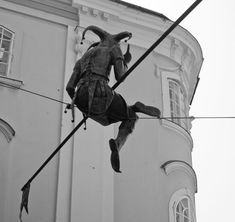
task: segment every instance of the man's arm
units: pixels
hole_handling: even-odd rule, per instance
[[[114,70],[115,78],[118,82],[122,76],[127,70],[128,69],[126,63],[125,65],[124,57],[120,48],[120,47],[116,45],[116,46],[113,47],[112,52],[112,63],[114,67]]]
[[[114,68],[115,77],[118,82],[122,76],[127,70],[128,69],[127,65],[131,60],[131,55],[129,51],[129,44],[127,50],[127,51],[124,56],[119,46],[115,46],[112,51],[112,56]]]
[[[117,59],[114,64],[114,70],[115,78],[118,82],[122,76],[127,70],[128,69],[127,66],[124,65],[124,63],[123,59]]]
[[[73,72],[67,84],[66,89],[66,90],[69,95],[71,99],[73,99],[75,91],[76,86],[80,78],[80,60],[78,60],[75,65],[74,70],[73,68]]]

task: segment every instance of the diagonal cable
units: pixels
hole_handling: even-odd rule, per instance
[[[176,21],[171,25],[155,43],[137,60],[123,76],[112,88],[112,89],[116,89],[127,76],[144,60],[153,49],[157,47],[176,26],[178,26],[181,21],[199,4],[202,0],[196,0]],[[24,207],[26,211],[27,209],[27,202],[23,202],[23,199],[27,199],[29,194],[29,190],[26,188],[28,188],[30,184],[34,179],[41,171],[47,164],[59,151],[63,146],[74,134],[88,118],[86,115],[78,124],[53,152],[39,168],[33,175],[25,184],[21,189],[22,193],[22,202],[21,213]]]

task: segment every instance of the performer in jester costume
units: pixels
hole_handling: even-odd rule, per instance
[[[138,117],[136,113],[140,112],[145,114],[159,118],[160,116],[160,109],[151,106],[147,106],[140,102],[137,102],[133,105],[129,106],[121,95],[117,93],[108,85],[110,73],[112,66],[114,70],[115,78],[118,81],[128,68],[127,65],[131,60],[131,56],[128,44],[127,52],[123,55],[120,46],[120,41],[126,38],[130,39],[133,35],[128,32],[122,32],[118,34],[112,35],[98,27],[94,26],[89,26],[82,32],[82,39],[84,40],[87,31],[91,31],[100,37],[100,42],[97,42],[91,45],[83,56],[76,63],[66,89],[73,102],[83,114],[105,126],[118,122],[121,122],[116,139],[110,139],[109,143],[111,151],[111,163],[112,167],[115,172],[120,172],[120,166],[119,153],[127,138],[132,132]]]

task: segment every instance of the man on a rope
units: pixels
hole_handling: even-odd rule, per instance
[[[128,32],[124,32],[114,35],[110,34],[98,27],[94,26],[89,26],[83,31],[82,38],[83,40],[85,37],[85,33],[89,30],[99,36],[100,41],[91,45],[86,52],[76,63],[71,77],[67,85],[66,89],[73,102],[83,114],[105,126],[121,121],[116,139],[110,139],[109,143],[111,151],[111,163],[112,167],[115,172],[120,172],[120,166],[119,153],[129,134],[131,134],[133,130],[138,117],[136,113],[138,112],[159,118],[161,113],[159,109],[151,106],[147,106],[140,102],[136,102],[134,105],[128,106],[123,97],[117,93],[108,85],[111,68],[114,68],[115,79],[118,81],[128,68],[127,65],[131,60],[131,56],[128,44],[127,52],[123,56],[119,42],[125,38],[131,39],[132,34]]]

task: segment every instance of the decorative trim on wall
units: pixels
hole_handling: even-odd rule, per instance
[[[81,14],[88,16],[90,16],[96,19],[98,19],[102,21],[108,21],[109,17],[110,17],[108,13],[102,10],[91,7],[90,7],[83,5],[79,5],[78,7]]]
[[[193,179],[194,189],[195,193],[197,193],[197,177],[195,172],[191,165],[184,161],[178,160],[172,160],[165,162],[161,167],[167,175],[168,175],[175,171],[182,171],[186,173],[188,175]]]
[[[78,9],[71,6],[75,11],[71,13],[65,10],[67,9],[62,9],[56,10],[56,8],[40,3],[39,0],[35,3],[35,2],[27,0],[20,0],[22,1],[14,0],[4,0],[0,1],[0,8],[10,10],[17,13],[26,15],[45,20],[59,24],[66,25],[64,26],[71,25],[75,26],[78,24],[79,20],[79,16]],[[49,1],[51,2],[56,4],[55,1]],[[63,3],[62,4],[66,6],[68,5],[64,3]],[[75,13],[76,10],[76,15]]]
[[[7,122],[0,118],[0,130],[4,135],[8,143],[10,142],[15,135],[15,131]]]
[[[0,76],[0,85],[4,85],[3,86],[15,89],[19,89],[23,84],[23,81],[19,80],[6,77],[2,76]]]
[[[71,4],[67,4],[59,1],[43,0],[7,0],[10,2],[35,9],[49,13],[63,17],[74,20],[78,20],[78,9],[74,7],[71,6]]]

